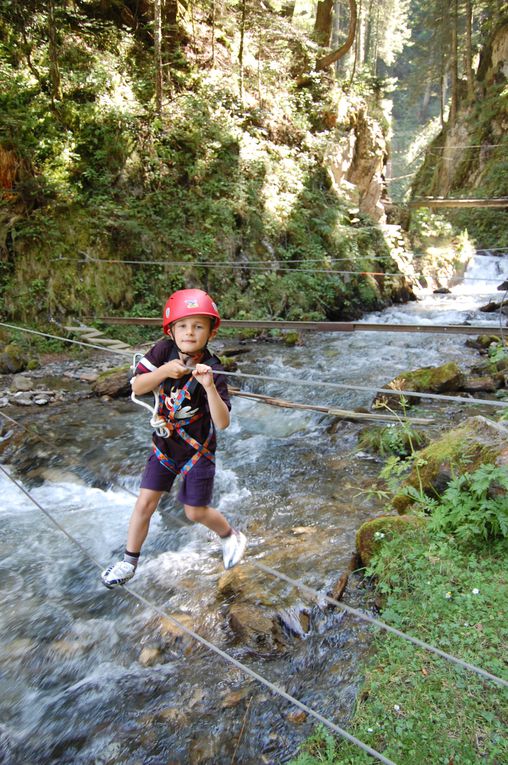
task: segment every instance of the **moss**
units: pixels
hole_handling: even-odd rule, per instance
[[[483,464],[495,464],[499,456],[506,447],[506,432],[498,427],[496,423],[480,416],[471,418],[461,427],[448,432],[420,452],[418,456],[418,466],[413,468],[406,482],[407,485],[417,489],[421,487],[424,493],[435,496],[442,493],[452,478],[473,471]],[[392,499],[392,505],[397,512],[404,513],[414,500],[402,492]]]
[[[405,534],[426,523],[425,518],[409,515],[385,515],[366,522],[358,529],[356,536],[356,547],[363,566],[368,566],[373,556],[378,553],[383,543],[388,540],[399,534]]]

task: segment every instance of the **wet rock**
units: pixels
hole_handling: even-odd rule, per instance
[[[110,369],[100,374],[95,382],[91,387],[96,395],[101,397],[106,396],[113,398],[125,397],[130,396],[131,392],[130,380],[132,375],[130,366],[126,365],[121,367]]]
[[[250,684],[239,689],[234,691],[230,691],[225,694],[222,699],[222,709],[231,708],[236,706],[248,696],[251,691],[251,686]]]
[[[451,290],[449,288],[445,287],[440,287],[433,290],[433,294],[451,294]]]
[[[490,313],[494,312],[499,310],[501,304],[497,302],[493,301],[490,301],[490,302],[480,307],[479,309],[481,312]]]
[[[442,493],[452,478],[467,472],[473,472],[482,464],[506,465],[508,461],[508,427],[482,416],[475,416],[467,419],[461,427],[447,432],[420,452],[421,459],[418,469],[413,468],[405,484],[419,489],[421,484],[423,492],[431,496]],[[392,501],[392,506],[400,513],[405,513],[413,501],[411,497],[399,493]]]
[[[486,351],[492,344],[496,344],[500,342],[500,337],[496,335],[480,335],[475,338],[469,338],[465,341],[465,345],[468,347],[474,348],[481,351]]]
[[[455,362],[449,362],[437,367],[425,367],[402,373],[395,378],[387,385],[383,385],[383,388],[390,388],[401,391],[408,390],[419,392],[443,393],[451,391],[461,390],[465,376]],[[381,394],[375,398],[374,405],[381,405],[385,400],[391,408],[400,408],[400,397],[387,394]],[[418,398],[413,396],[407,399],[407,406],[419,402]]]
[[[139,663],[143,666],[148,667],[161,662],[163,655],[161,651],[158,647],[147,647],[149,646],[143,648],[138,658]]]
[[[233,604],[229,610],[229,622],[231,627],[235,634],[250,644],[255,644],[265,648],[273,648],[282,643],[282,635],[279,624],[275,621],[274,617],[267,616],[264,610],[253,605],[240,603],[238,604]]]
[[[22,350],[15,343],[7,344],[0,353],[0,374],[11,374],[21,372],[27,368],[28,361]]]
[[[500,387],[502,387],[503,382],[502,378],[498,377],[495,378],[489,375],[482,376],[466,375],[463,384],[463,390],[472,393],[479,392],[488,393],[495,392]]]
[[[19,374],[15,374],[11,380],[10,389],[15,392],[20,391],[28,391],[33,390],[34,386],[33,380],[26,376]]]
[[[191,636],[170,619],[166,617],[162,617],[160,621],[159,630],[161,641],[164,646],[170,646],[183,639],[187,639],[192,640]],[[194,630],[195,627],[193,619],[189,614],[179,612],[170,615],[172,616],[185,627]]]
[[[425,519],[419,517],[408,515],[385,515],[363,523],[357,531],[356,540],[357,550],[363,566],[368,566],[373,556],[378,553],[384,541],[389,539],[396,535],[408,533],[425,524]]]
[[[209,735],[201,736],[190,745],[189,754],[189,765],[201,765],[201,763],[207,763],[218,762],[217,756],[218,748],[218,743],[217,739]]]
[[[307,714],[302,710],[296,710],[291,712],[286,715],[286,718],[290,723],[298,725],[303,724],[307,719]]]

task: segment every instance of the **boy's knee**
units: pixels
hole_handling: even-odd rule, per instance
[[[190,521],[197,522],[202,522],[206,515],[208,511],[208,507],[204,506],[196,506],[184,505],[184,509],[186,516]]]
[[[146,497],[139,497],[136,503],[135,509],[138,514],[144,517],[150,518],[156,510],[158,503],[158,498]]]

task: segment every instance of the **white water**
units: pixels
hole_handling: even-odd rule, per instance
[[[213,710],[217,699],[216,682],[224,678],[225,668],[208,657],[181,658],[174,666],[170,660],[154,669],[139,666],[139,653],[154,637],[154,615],[120,594],[104,591],[94,567],[9,480],[0,474],[3,558],[0,564],[0,709],[5,728],[4,753],[18,741],[27,748],[30,763],[119,763],[167,763],[167,754],[155,754],[156,743],[141,743],[138,720],[159,697],[188,709],[187,689],[204,689],[203,711],[189,712],[190,737],[200,737],[203,712]],[[251,555],[267,553],[293,526],[333,526],[334,559],[323,561],[311,556],[289,562],[306,581],[324,583],[349,556],[362,510],[349,519],[337,518],[334,496],[348,497],[341,475],[328,467],[338,455],[355,448],[357,428],[345,425],[339,440],[326,435],[327,419],[314,413],[277,409],[252,401],[234,398],[232,426],[221,436],[215,502],[234,524],[249,529]],[[335,404],[345,408],[369,404],[373,395],[358,390],[337,392],[316,385],[319,380],[379,387],[404,370],[454,360],[465,366],[478,360],[478,354],[465,346],[465,336],[371,333],[307,335],[304,346],[288,349],[260,343],[242,370],[291,379],[291,385],[254,381],[249,388],[308,403]],[[203,635],[222,646],[228,638],[215,589],[220,570],[218,546],[199,526],[175,526],[170,517],[159,513],[154,517],[135,588],[169,609],[191,614]],[[53,466],[44,484],[30,488],[32,495],[104,565],[121,551],[134,498],[125,490],[93,488],[68,469]],[[114,478],[135,492],[149,438],[149,427],[140,411],[84,402],[79,417],[84,436],[82,464],[103,479]],[[465,323],[499,326],[495,315],[479,312],[480,305],[503,297],[496,284],[508,276],[508,257],[478,256],[450,295],[423,295],[422,300],[363,317],[366,322],[441,324]],[[339,682],[326,664],[321,643],[311,647],[294,645],[291,660],[260,662],[259,672],[292,677],[291,661],[301,660],[299,698],[318,686],[320,711],[337,710],[354,696],[355,660],[347,653],[349,664]],[[259,740],[260,751],[270,752],[269,736],[275,708],[259,700],[240,761],[246,764],[259,761],[246,742]],[[236,712],[215,711],[218,760],[229,751],[231,725],[239,733],[244,713],[243,706]],[[298,731],[277,728],[281,749],[266,761],[277,763],[310,731],[308,726]],[[188,761],[190,743],[177,732],[180,761]],[[72,731],[83,727],[85,740],[76,750]],[[60,426],[75,433],[76,416],[71,414]],[[166,730],[158,735],[173,748],[178,745]],[[339,639],[335,622],[322,637]],[[312,653],[319,661],[320,670],[309,664]],[[175,688],[165,675],[177,675]],[[340,686],[341,702],[331,694]],[[119,697],[127,710],[118,712]],[[103,433],[112,433],[106,444]]]

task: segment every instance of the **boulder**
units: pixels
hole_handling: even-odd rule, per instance
[[[112,398],[126,397],[131,395],[131,389],[130,380],[132,375],[130,366],[126,365],[121,367],[110,369],[103,372],[98,376],[96,381],[92,384],[92,389],[97,396],[108,396]]]
[[[440,495],[454,477],[476,470],[481,464],[508,465],[508,427],[482,416],[476,416],[467,419],[463,425],[446,433],[439,439],[433,442],[419,453],[419,466],[413,468],[405,484],[417,489],[421,487],[424,493],[430,496]],[[405,513],[408,507],[413,503],[413,499],[403,494],[398,494],[392,501],[392,506],[400,513]]]
[[[20,348],[15,343],[7,344],[0,353],[0,374],[13,374],[21,372],[27,368],[28,359]]]
[[[358,554],[361,560],[362,565],[366,567],[370,564],[372,557],[378,553],[384,541],[391,538],[396,535],[409,533],[420,527],[426,523],[425,519],[420,517],[409,515],[383,515],[362,524],[358,530],[356,536],[356,545]]]
[[[383,387],[402,391],[407,390],[419,392],[440,393],[461,390],[464,382],[464,374],[455,362],[449,362],[437,367],[424,367],[411,371],[403,372]],[[390,408],[400,407],[400,397],[387,394],[379,394],[373,404],[380,406],[385,400]],[[419,402],[418,398],[413,396],[407,399],[407,406]]]

